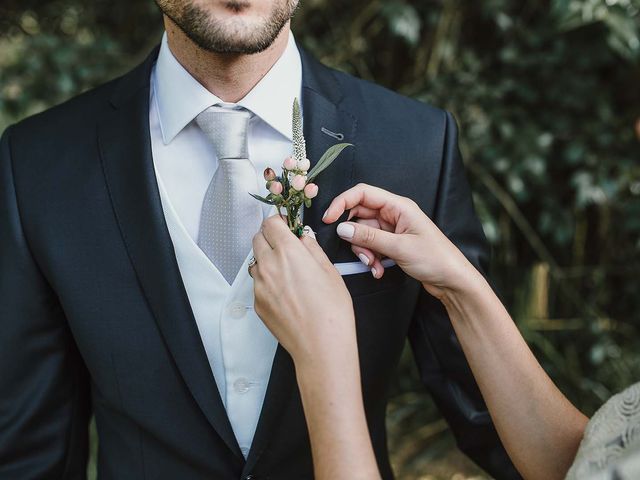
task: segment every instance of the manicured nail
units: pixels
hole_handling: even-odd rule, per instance
[[[312,228],[309,226],[307,225],[303,227],[303,234],[304,234],[314,239],[316,239],[316,235]]]
[[[371,272],[373,276],[373,277],[377,279],[377,270],[373,267],[371,268]]]
[[[359,253],[358,256],[362,263],[367,266],[369,265],[369,258],[363,253]]]
[[[340,223],[337,227],[336,231],[339,236],[346,239],[350,239],[354,237],[355,228],[352,224],[346,223]]]
[[[328,210],[326,210],[323,215],[322,218],[322,220],[324,220],[328,213]]]

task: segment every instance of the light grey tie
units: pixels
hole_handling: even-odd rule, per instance
[[[196,118],[196,122],[212,143],[219,161],[218,167],[209,185],[204,198],[201,213],[197,244],[231,285],[252,247],[252,238],[259,229],[262,221],[262,210],[258,201],[253,198],[248,193],[258,193],[258,178],[254,167],[248,158],[248,147],[247,132],[251,113],[246,110],[234,110],[213,106],[200,113]]]

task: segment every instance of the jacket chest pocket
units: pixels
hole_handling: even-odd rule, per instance
[[[378,289],[371,292],[357,295],[352,298],[355,313],[357,337],[361,371],[364,393],[376,396],[375,392],[385,392],[391,379],[395,373],[397,365],[404,347],[416,303],[421,287],[419,283],[409,277],[404,281],[391,281],[391,274],[389,283],[383,287],[377,285]],[[363,278],[356,288],[365,288],[368,281]],[[378,281],[368,274],[372,281]],[[392,272],[394,268],[399,270],[399,267],[391,267]]]
[[[398,265],[386,266],[382,278],[378,279],[374,278],[369,269],[360,262],[353,262],[336,264],[336,268],[341,272],[343,280],[349,291],[352,297],[356,297],[400,288],[411,283],[412,279],[406,275]]]

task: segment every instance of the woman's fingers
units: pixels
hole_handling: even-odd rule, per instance
[[[401,197],[377,187],[365,184],[359,184],[336,196],[327,209],[323,217],[324,223],[331,223],[337,220],[345,210],[348,210],[360,205],[369,210],[381,210],[391,202],[397,202]]]
[[[376,278],[381,278],[384,273],[384,267],[381,262],[381,254],[368,248],[352,245],[351,249],[363,264],[370,267],[372,275]],[[356,222],[362,225],[366,225],[373,228],[381,228],[380,222],[375,218],[364,219],[359,217]]]
[[[382,263],[379,255],[369,249],[353,245],[351,249],[364,265],[369,266],[372,274],[377,280],[382,277],[384,273],[384,267]]]
[[[334,266],[323,250],[317,242],[315,238],[315,233],[308,227],[304,227],[309,229],[311,233],[304,233],[300,239],[302,243],[307,249],[312,256],[323,268],[327,269],[331,269],[335,270]]]
[[[251,274],[255,279],[260,276],[270,277],[270,273],[278,270],[270,267],[276,265],[278,260],[275,257],[274,252],[281,251],[288,251],[295,252],[295,248],[300,248],[297,244],[295,235],[292,234],[285,221],[281,216],[276,214],[263,221],[261,229],[254,237],[252,241],[254,256],[257,262],[251,269]]]
[[[368,266],[372,266],[376,256],[375,252],[374,252],[369,249],[352,245],[351,249],[353,253],[357,256],[364,265]]]
[[[273,252],[272,247],[269,245],[261,230],[254,235],[252,242],[253,251],[253,255],[257,262],[263,263],[267,262],[270,254]],[[258,277],[259,271],[258,263],[256,263],[254,266],[250,267],[251,275],[254,279]]]
[[[350,209],[347,221],[353,220],[354,218],[358,221],[364,220],[371,221],[375,221],[377,227],[387,231],[394,232],[395,230],[395,225],[384,219],[379,210],[370,209],[361,205],[358,205],[351,209]]]
[[[376,209],[372,209],[361,205],[357,205],[350,209],[347,221],[353,219],[354,217],[366,219],[374,219],[379,217],[380,211]]]
[[[264,236],[262,231],[258,231],[254,236],[252,241],[253,253],[254,257],[258,260],[265,258],[272,250],[272,248]]]
[[[352,246],[352,250],[354,253],[360,260],[363,264],[370,267],[370,270],[374,278],[378,279],[382,277],[384,273],[384,267],[382,263],[379,255],[369,249],[361,247],[356,246]]]
[[[364,224],[356,222],[341,222],[337,228],[337,234],[343,239],[353,244],[381,254],[388,257],[395,258],[401,251],[399,244],[401,242],[402,236],[377,228]]]
[[[274,250],[278,250],[294,243],[296,238],[290,230],[282,216],[276,214],[264,220],[261,230],[266,240]]]

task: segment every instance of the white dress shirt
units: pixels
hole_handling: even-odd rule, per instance
[[[210,106],[224,103],[193,78],[170,52],[165,33],[157,60],[151,75],[151,91],[149,116],[153,161],[164,213],[182,278],[212,371],[231,424],[243,454],[247,456],[255,432],[270,374],[277,341],[254,312],[253,281],[247,273],[248,256],[231,286],[197,245],[200,214],[205,193],[218,165],[214,148],[194,120],[197,115]],[[254,114],[250,122],[248,136],[249,157],[260,179],[266,166],[279,172],[283,160],[292,153],[291,113],[294,96],[301,100],[302,71],[300,55],[291,33],[285,51],[259,83],[237,104],[249,110]],[[265,216],[275,213],[275,208],[262,203]]]
[[[154,162],[165,183],[168,193],[181,221],[191,236],[196,242],[202,203],[208,185],[219,163],[213,146],[194,121],[195,117],[210,105],[226,103],[205,88],[183,68],[169,50],[165,33],[163,37],[156,65],[152,75],[152,95],[150,113]],[[292,124],[291,113],[294,97],[301,101],[302,70],[300,56],[291,32],[286,48],[282,55],[269,71],[249,93],[236,104],[255,113],[250,122],[248,138],[249,157],[261,179],[265,168],[270,167],[279,172],[283,159],[292,154]],[[265,204],[265,213],[271,209]],[[265,186],[263,194],[268,193]]]

